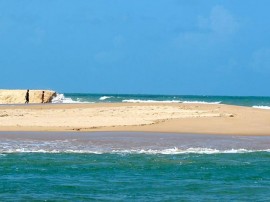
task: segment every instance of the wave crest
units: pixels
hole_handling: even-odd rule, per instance
[[[126,100],[122,100],[122,102],[131,103],[182,103],[182,101],[178,100],[165,100],[161,101],[153,100],[145,100],[133,99],[130,99]]]
[[[270,106],[252,106],[253,108],[264,109],[268,109],[269,111],[270,107]]]
[[[64,94],[58,94],[52,99],[52,103],[70,103],[68,104],[75,103],[91,103],[93,102],[88,102],[80,101],[78,97],[76,101],[74,100],[71,99],[73,98],[65,97]]]
[[[190,104],[220,104],[221,102],[222,101],[213,102],[199,101],[183,101],[183,103]]]
[[[113,96],[103,96],[98,99],[102,101],[110,98]]]
[[[33,148],[29,147],[31,148],[15,148],[1,149],[0,151],[0,155],[3,155],[11,153],[68,153],[89,154],[142,154],[153,155],[160,154],[167,155],[188,154],[231,154],[244,153],[265,152],[270,152],[270,149],[261,150],[239,149],[235,149],[223,150],[208,148],[195,148],[181,149],[174,147],[176,148],[162,149],[161,150],[155,149],[123,149],[107,151],[106,150],[102,151],[102,149],[100,150],[78,149],[58,149]]]
[[[148,100],[132,99],[125,99],[127,100],[122,100],[122,102],[133,103],[178,103],[195,104],[219,104],[222,102],[220,101],[214,102],[198,101],[190,101],[174,100]]]

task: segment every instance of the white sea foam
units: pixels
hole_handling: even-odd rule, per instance
[[[216,102],[212,102],[198,101],[183,101],[183,103],[192,104],[219,104],[222,102],[220,101]]]
[[[263,109],[267,109],[270,110],[270,106],[253,106],[253,108]]]
[[[117,151],[117,150],[112,151],[112,153],[121,153],[140,154],[167,154],[165,155],[174,154],[226,154],[243,153],[262,152],[270,152],[270,149],[266,150],[257,150],[239,149],[222,150],[207,148],[191,148],[185,149],[171,148],[173,149],[155,150],[150,149],[148,150],[121,150]]]
[[[93,102],[88,102],[80,101],[80,100],[78,97],[76,101],[71,99],[71,98],[63,96],[65,95],[63,94],[58,94],[52,99],[52,103],[91,103]]]
[[[161,101],[153,100],[145,100],[133,99],[130,99],[126,100],[122,100],[122,102],[131,103],[182,103],[182,101],[178,100],[165,100]]]
[[[98,99],[100,100],[105,100],[111,98],[111,96],[103,96]]]
[[[178,103],[195,104],[220,104],[221,102],[222,101],[217,102],[213,102],[197,101],[189,101],[173,100],[164,100],[160,101],[156,100],[147,100],[131,99],[127,99],[129,100],[124,100],[121,102],[136,103]]]
[[[72,98],[67,98],[62,94],[57,94],[56,97],[55,96],[52,100],[52,103],[73,103],[76,102],[71,99]]]
[[[112,151],[104,150],[99,150],[77,149],[66,149],[68,150],[58,149],[33,148],[29,147],[31,148],[13,148],[0,149],[0,155],[12,153],[68,153],[89,154],[146,154],[151,155],[162,154],[166,155],[187,154],[230,154],[243,153],[264,152],[270,152],[270,149],[262,150],[238,149],[235,149],[223,150],[207,148],[193,148],[183,149],[175,148],[158,150],[152,149],[128,149],[110,150]]]

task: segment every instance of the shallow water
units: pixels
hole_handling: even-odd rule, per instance
[[[270,183],[270,137],[248,136],[225,136],[151,133],[30,133],[26,132],[20,133],[2,132],[0,136],[0,201],[7,201],[101,201],[232,201],[270,201],[269,191]]]
[[[208,154],[215,153],[237,153],[263,151],[270,151],[270,136],[256,136],[210,135],[181,134],[157,133],[122,132],[87,132],[83,133],[79,132],[0,132],[0,153],[33,152],[62,153],[140,153],[157,154],[155,153],[168,154],[195,153],[204,153]]]

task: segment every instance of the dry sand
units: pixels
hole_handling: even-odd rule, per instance
[[[228,105],[200,104],[159,104],[149,103],[145,104],[141,103],[118,103],[106,104],[100,103],[98,104],[55,104],[33,105],[4,105],[0,106],[0,131],[120,131],[161,132],[183,133],[206,134],[222,134],[245,135],[270,135],[270,110],[257,109],[248,107],[232,106]]]

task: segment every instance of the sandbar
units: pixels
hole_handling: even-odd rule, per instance
[[[174,133],[197,134],[250,135],[270,135],[270,110],[258,109],[247,107],[218,104],[209,104],[159,103],[97,103],[93,104],[46,104],[12,105],[0,105],[0,131],[78,131],[83,132],[106,131],[117,132],[115,131],[138,132],[155,132]]]

